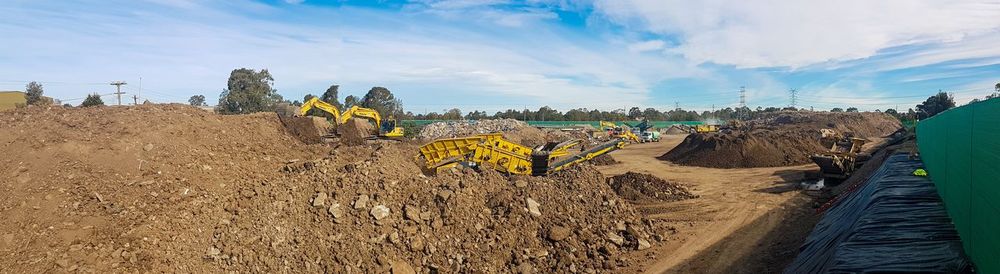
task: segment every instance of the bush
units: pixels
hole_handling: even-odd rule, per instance
[[[100,106],[104,106],[104,103],[99,94],[90,94],[84,100],[81,104],[80,106],[83,107]]]

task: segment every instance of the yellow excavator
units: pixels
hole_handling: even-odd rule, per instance
[[[388,137],[390,138],[403,137],[404,133],[403,127],[397,127],[397,121],[392,119],[383,122],[380,114],[373,109],[354,106],[341,113],[334,105],[323,101],[316,97],[314,97],[302,104],[297,113],[298,116],[306,116],[310,110],[314,108],[322,110],[333,115],[335,124],[340,125],[345,123],[350,119],[356,117],[366,118],[374,122],[377,132],[377,137]]]
[[[640,141],[639,137],[631,131],[619,126],[613,122],[603,121],[599,121],[600,129],[603,131],[608,132],[608,136],[612,138],[623,139],[629,140],[634,142],[639,143]]]
[[[620,137],[570,155],[570,148],[581,145],[581,140],[571,140],[557,143],[553,142],[534,148],[529,147],[504,139],[500,133],[492,134],[482,134],[469,137],[452,138],[436,140],[420,147],[421,156],[425,162],[425,170],[432,172],[436,172],[462,165],[477,168],[490,168],[506,173],[513,174],[539,176],[547,175],[573,165],[590,160],[600,155],[623,148],[629,141]]]

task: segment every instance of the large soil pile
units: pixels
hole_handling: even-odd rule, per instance
[[[630,172],[608,178],[608,183],[616,193],[624,198],[634,202],[654,202],[673,201],[696,198],[697,196],[689,192],[686,187],[673,183],[664,180],[649,174]]]
[[[402,143],[331,147],[305,144],[288,134],[274,113],[222,116],[182,105],[147,105],[132,107],[65,108],[36,108],[5,112],[0,123],[0,145],[6,156],[0,162],[0,177],[6,178],[0,186],[0,253],[0,268],[9,271],[178,272],[347,272],[362,273],[404,270],[458,272],[579,272],[618,268],[642,259],[629,256],[631,251],[647,248],[663,237],[647,233],[655,223],[640,219],[631,205],[622,201],[593,168],[584,165],[549,177],[509,177],[490,171],[459,170],[436,176],[424,176],[415,162],[416,145]]]
[[[810,163],[809,155],[829,149],[821,143],[821,129],[832,129],[842,134],[849,133],[862,138],[882,138],[902,128],[898,120],[889,115],[878,113],[787,112],[777,112],[768,114],[748,122],[745,126],[726,132],[694,134],[689,135],[683,142],[659,158],[684,165],[724,168],[771,167],[804,164]]]

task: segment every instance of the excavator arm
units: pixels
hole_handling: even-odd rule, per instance
[[[321,100],[320,101],[318,97],[314,97],[302,104],[297,115],[302,116],[306,116],[310,109],[317,108],[333,115],[334,117],[334,121],[340,121],[341,117],[340,111],[333,105],[328,103]]]
[[[366,118],[372,120],[375,124],[376,128],[381,128],[382,120],[380,114],[376,111],[372,109],[368,108],[364,108],[356,106],[352,106],[351,108],[344,112],[341,116],[340,123],[342,124],[355,116]]]

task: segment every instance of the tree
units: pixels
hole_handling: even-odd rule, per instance
[[[359,100],[356,96],[352,95],[350,95],[346,97],[344,103],[344,109],[349,108],[356,105],[359,105]]]
[[[360,105],[366,108],[370,108],[375,110],[385,117],[397,117],[402,116],[403,113],[400,100],[394,97],[394,95],[387,88],[381,87],[373,87],[368,92],[361,100]]]
[[[886,109],[883,113],[891,115],[895,117],[900,118],[898,117],[899,113],[894,109],[890,108],[888,109]]]
[[[94,93],[96,94],[91,94],[87,96],[81,104],[80,106],[83,107],[100,106],[104,106],[104,103],[99,94]]]
[[[26,90],[25,97],[27,105],[37,105],[44,104],[47,102],[43,96],[43,88],[41,84],[33,81],[26,85]]]
[[[195,95],[190,97],[188,101],[190,105],[195,106],[207,106],[206,99],[204,95]]]
[[[848,107],[846,110],[846,112],[858,112],[858,109],[855,107]]]
[[[332,85],[320,96],[320,100],[331,104],[335,106],[339,109],[344,109],[344,105],[340,103],[338,97],[339,89],[339,85]]]
[[[453,108],[445,112],[442,118],[446,120],[460,120],[463,118],[461,110],[457,108]]]
[[[633,107],[629,109],[628,113],[628,117],[631,119],[636,119],[642,116],[642,110],[638,107]]]
[[[843,112],[843,109],[839,108],[840,107],[836,107],[832,109],[831,108],[831,112]]]
[[[925,119],[931,117],[948,109],[955,107],[953,96],[947,93],[939,91],[936,95],[931,96],[922,103],[916,106],[919,119]]]
[[[217,109],[219,113],[226,114],[242,114],[272,110],[276,103],[283,101],[281,96],[272,88],[274,79],[266,68],[258,72],[252,69],[240,68],[232,71],[228,81],[227,88],[221,93]]]

